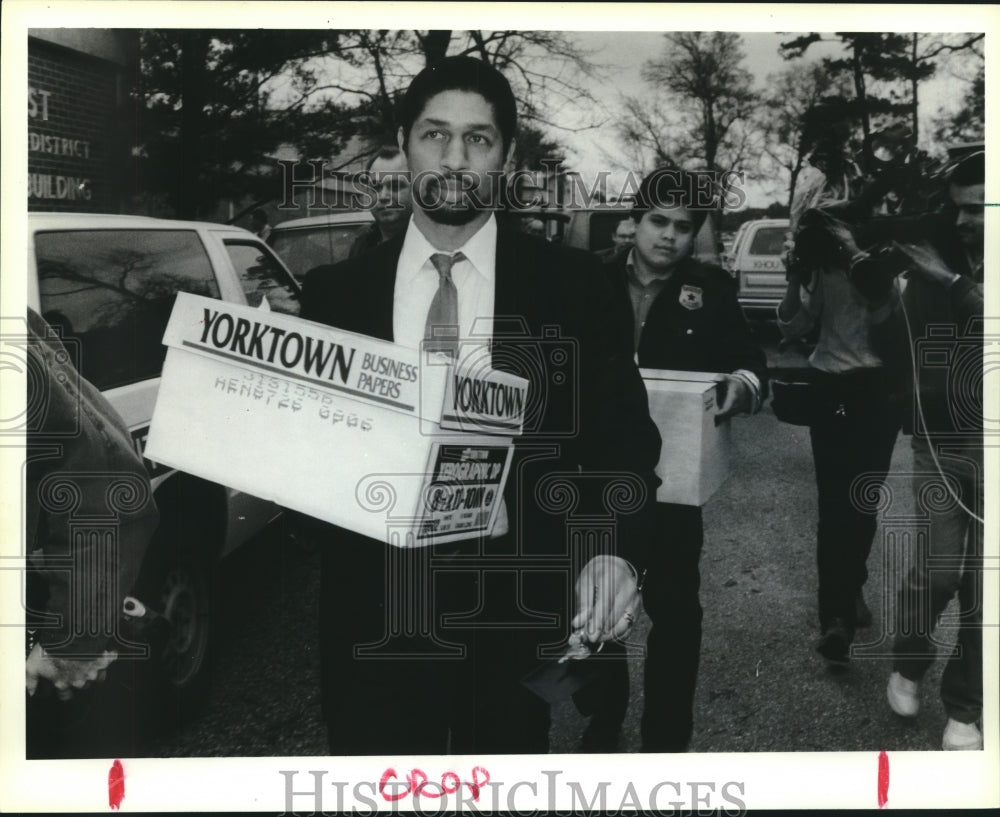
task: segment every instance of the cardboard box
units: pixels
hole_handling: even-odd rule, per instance
[[[661,456],[656,471],[662,482],[656,497],[659,502],[703,506],[727,478],[730,467],[730,424],[728,419],[716,425],[718,374],[668,370],[640,369],[647,391],[651,415],[659,429],[662,441]]]
[[[163,338],[168,350],[144,456],[150,459],[401,547],[421,546],[489,534],[497,518],[512,452],[512,437],[521,432],[528,382],[478,365],[459,369],[440,357],[286,315],[180,293]]]

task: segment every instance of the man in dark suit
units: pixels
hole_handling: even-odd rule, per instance
[[[547,752],[549,707],[520,681],[546,655],[558,655],[568,642],[593,647],[625,635],[634,620],[649,526],[659,439],[631,353],[607,308],[612,292],[597,262],[589,254],[566,250],[498,224],[492,209],[514,146],[515,102],[509,84],[497,70],[472,58],[448,58],[425,69],[413,80],[402,102],[399,141],[411,171],[413,215],[405,234],[380,245],[363,257],[311,273],[304,286],[302,317],[413,347],[433,348],[454,358],[492,356],[492,366],[529,378],[529,404],[498,521],[490,537],[463,543],[402,550],[341,530],[331,529],[322,557],[321,634],[323,705],[332,754]]]
[[[766,358],[744,319],[733,280],[721,269],[693,259],[694,240],[708,212],[699,205],[697,179],[681,171],[660,168],[641,182],[631,216],[637,227],[633,250],[608,260],[604,268],[615,291],[614,305],[641,368],[724,373],[718,418],[758,411],[766,391]],[[693,703],[700,653],[702,611],[698,597],[700,582],[699,563],[703,542],[701,507],[656,502],[655,509],[657,535],[648,560],[648,574],[642,591],[644,608],[653,625],[647,640],[645,665],[645,705],[641,726],[643,752],[685,752],[693,730]],[[619,661],[606,679],[604,699],[593,707],[596,711],[583,741],[588,751],[614,751],[627,704],[628,679],[625,661]]]

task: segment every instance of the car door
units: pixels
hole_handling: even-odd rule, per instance
[[[222,242],[230,262],[241,284],[248,305],[258,307],[266,300],[268,308],[273,311],[297,316],[301,308],[300,300],[301,287],[271,250],[260,241],[246,237],[223,237]]]

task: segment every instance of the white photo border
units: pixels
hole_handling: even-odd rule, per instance
[[[987,109],[989,134],[997,133],[996,71],[1000,12],[996,6],[595,4],[534,4],[185,2],[37,2],[9,0],[2,5],[2,274],[0,280],[0,312],[4,318],[21,318],[26,300],[25,261],[27,162],[26,77],[28,28],[248,27],[453,27],[460,21],[470,27],[642,31],[725,28],[734,31],[872,30],[985,31],[988,73]],[[386,769],[424,768],[432,779],[451,769],[464,776],[475,766],[489,768],[492,780],[535,782],[518,789],[512,801],[500,800],[500,809],[570,808],[569,790],[562,785],[551,800],[545,771],[560,770],[560,780],[593,781],[613,776],[617,785],[607,793],[611,808],[623,802],[629,781],[641,799],[663,781],[680,783],[685,793],[677,798],[673,787],[660,788],[660,804],[682,799],[689,809],[691,781],[738,782],[744,788],[729,790],[751,810],[805,808],[868,809],[877,806],[878,752],[806,753],[593,756],[573,755],[423,758],[212,758],[124,760],[126,795],[121,808],[130,811],[286,811],[286,778],[279,772],[293,770],[295,792],[311,788],[310,771],[327,770],[325,780],[348,782],[377,781]],[[20,673],[23,639],[18,627],[0,627],[0,716],[0,808],[5,811],[107,811],[111,760],[24,761],[24,695]],[[979,808],[1000,805],[998,737],[1000,698],[996,669],[1000,663],[996,630],[985,631],[984,751],[978,753],[890,752],[889,807]],[[20,553],[22,510],[13,500],[22,492],[1,489],[0,601],[4,623],[22,618],[16,566]],[[1000,610],[997,563],[998,517],[996,505],[989,505],[986,528],[985,602],[988,610]],[[996,251],[1000,228],[1000,179],[996,157],[989,155],[987,189],[987,246]],[[987,315],[1000,316],[999,260],[995,253],[986,255]],[[2,449],[2,485],[17,485],[22,475],[16,449]],[[986,497],[997,497],[998,450],[988,448]],[[4,388],[3,416],[16,416],[23,407],[24,390]],[[986,390],[985,415],[997,418],[1000,390]],[[323,809],[336,810],[336,789],[326,786]],[[296,810],[316,811],[309,797],[295,796]],[[438,813],[443,803],[425,800],[425,807]],[[736,803],[714,800],[716,807],[737,809]],[[485,793],[477,808],[490,808]]]

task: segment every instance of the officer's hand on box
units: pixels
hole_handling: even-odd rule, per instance
[[[733,375],[721,375],[720,382],[722,394],[715,419],[716,425],[731,416],[742,413],[752,413],[754,396],[750,387],[743,379]]]

